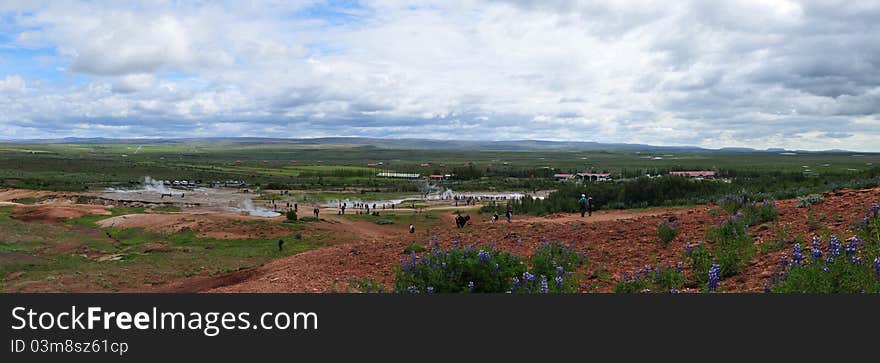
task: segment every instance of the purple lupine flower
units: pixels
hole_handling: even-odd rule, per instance
[[[708,271],[708,277],[707,288],[709,292],[716,292],[719,284],[720,278],[720,265],[714,263]]]
[[[561,276],[557,276],[555,279],[557,290],[561,290],[563,283],[563,277]]]
[[[491,259],[491,257],[489,253],[481,249],[478,253],[478,261],[481,263],[489,263]]]
[[[784,252],[782,252],[780,258],[780,262],[781,268],[783,271],[787,268],[789,263],[787,254]]]
[[[880,205],[877,204],[879,203],[873,203],[871,209],[873,213],[873,217],[876,218],[878,217],[878,214],[880,214]]]
[[[526,281],[530,282],[534,282],[536,277],[528,272],[524,272],[522,276],[523,281],[526,282]]]
[[[683,262],[679,261],[676,266],[675,271],[678,273],[682,272],[683,268]]]
[[[434,293],[434,288],[430,286],[429,285],[426,289],[428,294],[433,293]]]
[[[862,266],[862,259],[861,257],[853,256],[851,260],[852,263],[860,267]]]
[[[407,290],[409,294],[416,294],[420,292],[416,286],[409,286]]]
[[[796,243],[793,249],[791,257],[792,259],[792,266],[800,266],[801,262],[804,260],[804,256],[801,249],[800,243]]]
[[[557,266],[556,270],[557,274],[558,278],[559,277],[563,276],[564,272],[564,268],[561,266]]]
[[[691,246],[690,242],[687,242],[685,248],[686,255],[690,255],[692,250],[692,246]]]
[[[675,288],[671,288],[669,292],[669,293],[673,294],[677,294],[681,292],[679,290]]]
[[[849,242],[846,248],[845,247],[845,252],[846,256],[854,256],[857,254],[858,250],[856,242],[853,238],[847,241]]]
[[[540,290],[542,294],[544,294],[548,293],[549,290],[548,283],[546,276],[542,275],[539,277],[541,277]]]
[[[770,284],[765,283],[764,286],[764,293],[770,293],[771,291]]]
[[[822,259],[821,242],[821,238],[817,237],[819,236],[814,236],[812,241],[811,254],[813,258],[813,261],[818,261]]]
[[[646,294],[651,293],[651,290],[646,288],[647,289],[643,289],[641,292],[641,293]]]
[[[475,286],[473,281],[470,281],[468,284],[468,288],[469,292],[474,292]]]
[[[835,258],[840,255],[841,244],[839,240],[836,235],[831,235],[829,242],[829,249],[827,257],[827,261],[830,263],[833,263]]]

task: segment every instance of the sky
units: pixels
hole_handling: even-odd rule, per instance
[[[880,1],[528,1],[396,1],[78,1],[0,0],[0,139],[83,137],[309,137],[348,136],[474,140],[515,140],[528,139],[699,146],[880,151]]]

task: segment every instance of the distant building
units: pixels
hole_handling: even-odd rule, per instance
[[[421,162],[420,167],[429,167],[430,165],[430,163],[422,163]]]
[[[575,177],[587,181],[607,181],[611,180],[610,173],[577,173]]]
[[[440,174],[433,174],[429,176],[429,179],[434,180],[445,180],[447,179],[452,176],[449,174],[444,174],[446,175]]]
[[[673,171],[668,174],[675,176],[680,176],[688,178],[699,179],[712,179],[716,177],[716,171]]]
[[[563,180],[570,180],[575,178],[574,174],[556,173],[558,174],[554,174],[553,177],[560,181]]]
[[[420,177],[420,174],[414,173],[402,173],[386,172],[382,172],[377,174],[378,177],[397,178],[412,179],[416,179]]]

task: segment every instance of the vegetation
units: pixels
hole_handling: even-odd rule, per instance
[[[657,234],[659,239],[665,248],[679,233],[680,229],[680,223],[676,220],[670,220],[669,218],[665,218],[658,226]]]
[[[499,293],[503,292],[522,293],[577,293],[579,277],[576,271],[585,262],[585,258],[571,247],[554,242],[546,242],[537,248],[534,255],[525,261],[520,256],[510,253],[496,250],[491,245],[482,247],[470,246],[459,246],[457,242],[454,247],[445,250],[436,240],[429,251],[419,257],[415,252],[404,258],[401,268],[397,269],[394,285],[394,292],[423,293]]]

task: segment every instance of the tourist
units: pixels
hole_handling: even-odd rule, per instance
[[[580,211],[581,217],[584,217],[587,211],[587,207],[588,201],[585,194],[582,194],[579,200],[578,201],[580,207]]]

